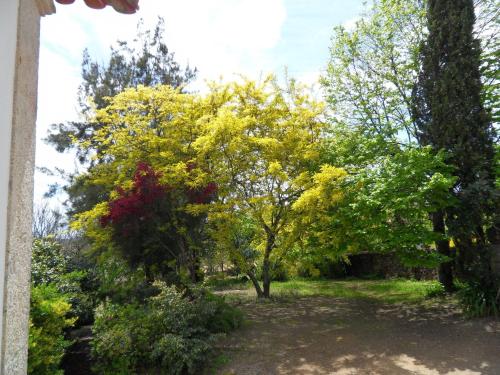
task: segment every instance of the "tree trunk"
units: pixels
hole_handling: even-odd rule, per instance
[[[438,271],[438,277],[439,281],[443,286],[446,292],[450,293],[454,290],[453,281],[452,260],[440,264]],[[434,232],[445,236],[445,231],[444,212],[441,210],[432,214],[432,218],[433,228]],[[443,239],[436,242],[436,247],[439,254],[450,257],[451,253],[448,239]]]
[[[154,281],[154,276],[152,272],[150,267],[148,265],[144,265],[144,274],[146,281],[148,284],[152,284]]]
[[[275,243],[275,235],[269,231],[267,235],[266,247],[264,255],[263,266],[262,270],[263,286],[263,298],[270,298],[270,289],[271,279],[270,270],[271,266],[270,261],[270,254],[274,247]]]
[[[264,294],[260,285],[255,275],[252,271],[247,272],[247,274],[252,282],[256,291],[258,299],[259,298],[263,298],[264,296]]]
[[[197,283],[203,280],[201,278],[200,275],[200,266],[198,257],[194,254],[193,255],[190,261],[189,268],[190,278],[193,283]]]
[[[196,283],[198,281],[197,278],[196,255],[195,250],[191,248],[187,242],[186,238],[182,237],[181,240],[181,244],[182,252],[184,260],[184,265],[188,269],[189,277],[192,283]]]
[[[269,298],[270,296],[270,286],[271,282],[270,273],[270,263],[269,256],[268,256],[264,258],[262,273],[263,283],[263,297],[265,298]]]

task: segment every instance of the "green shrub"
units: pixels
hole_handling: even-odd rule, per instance
[[[271,280],[274,281],[287,281],[289,278],[289,271],[286,266],[284,262],[280,261],[271,261],[270,268],[270,272]],[[260,280],[262,281],[263,277],[262,272],[262,265],[258,266],[256,272],[256,277]]]
[[[58,369],[66,347],[71,343],[64,338],[64,329],[69,327],[74,324],[75,319],[68,319],[67,315],[71,308],[68,297],[60,292],[55,285],[40,285],[32,287],[31,294],[30,324],[29,341],[28,374],[45,375],[52,375],[63,374],[62,370]]]
[[[105,375],[117,375],[135,373],[184,374],[198,374],[212,353],[214,343],[218,336],[239,326],[243,318],[240,312],[226,304],[222,298],[213,295],[203,290],[193,290],[186,297],[173,287],[168,287],[162,283],[156,283],[156,287],[160,290],[159,294],[146,300],[144,304],[134,303],[122,305],[106,302],[97,309],[95,323],[93,328],[94,334],[92,349],[96,363],[95,368],[97,373]]]
[[[119,305],[111,303],[104,303],[97,308],[95,314],[95,320],[93,328],[94,336],[92,343],[93,354],[97,357],[98,361],[96,367],[97,373],[105,375],[106,374],[124,375],[129,374],[131,369],[135,369],[141,362],[151,349],[148,343],[150,328],[146,326],[149,324],[148,318],[148,314],[144,306],[136,304]]]
[[[496,282],[483,283],[476,281],[469,281],[462,286],[458,293],[459,300],[466,316],[470,317],[499,316],[500,314],[500,286]]]
[[[431,298],[444,297],[446,294],[444,287],[441,283],[432,283],[427,287],[426,294],[426,298]]]
[[[143,293],[136,292],[143,289],[146,285],[144,272],[140,269],[132,269],[127,265],[126,261],[115,255],[112,251],[103,253],[99,258],[97,269],[97,273],[99,281],[99,295],[102,300],[108,299],[117,304],[124,304],[136,302],[140,302]]]
[[[74,270],[70,268],[69,260],[63,253],[61,245],[51,236],[46,238],[34,240],[32,248],[31,278],[34,286],[45,285],[52,285],[56,287],[58,291],[67,296],[72,307],[71,311],[69,315],[78,318],[77,325],[88,323],[93,320],[93,310],[95,306],[94,295],[83,291],[81,285],[83,280],[87,278],[87,272],[80,270]]]
[[[49,284],[60,284],[62,275],[68,272],[67,269],[67,259],[62,255],[61,246],[53,238],[50,237],[46,238],[33,240],[32,250],[31,279],[34,285]]]

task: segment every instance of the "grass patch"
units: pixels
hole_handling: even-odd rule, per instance
[[[228,356],[222,353],[213,358],[210,363],[210,368],[204,372],[204,374],[209,375],[215,375],[223,366],[227,364],[230,360]]]
[[[214,291],[240,289],[244,289],[251,286],[251,284],[245,276],[224,276],[214,275],[216,276],[207,277],[203,284],[204,286],[209,288]]]
[[[297,297],[322,296],[351,299],[359,299],[376,300],[388,303],[399,303],[404,302],[417,303],[439,295],[440,285],[437,281],[419,281],[403,279],[379,280],[324,280],[295,279],[287,281],[281,282],[276,281],[271,284],[271,294],[275,299],[280,300],[292,299]],[[229,300],[236,298],[255,298],[255,293],[251,284],[247,283],[238,283],[239,290],[235,293],[236,285],[231,285],[232,294],[228,292],[227,296]]]

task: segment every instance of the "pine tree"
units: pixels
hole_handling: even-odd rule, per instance
[[[479,41],[474,37],[473,30],[475,19],[473,0],[428,0],[428,38],[421,51],[422,67],[419,79],[413,94],[414,104],[414,115],[417,124],[419,141],[425,145],[431,145],[436,151],[445,150],[448,154],[448,163],[455,168],[456,183],[451,192],[456,198],[456,204],[442,211],[436,212],[432,215],[433,226],[435,231],[452,237],[456,245],[458,270],[461,275],[469,277],[474,274],[473,266],[479,258],[481,264],[486,264],[484,257],[487,241],[484,230],[495,211],[494,141],[495,134],[488,111],[484,107],[482,101],[482,87],[480,71],[480,60],[481,50]],[[450,291],[453,287],[452,262],[441,264],[439,275],[441,283]],[[444,239],[437,243],[438,252],[450,256],[449,241]]]

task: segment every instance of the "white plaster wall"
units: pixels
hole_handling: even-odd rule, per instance
[[[0,322],[3,322],[4,303],[5,261],[7,237],[7,216],[10,156],[11,148],[11,128],[13,121],[13,99],[15,71],[18,14],[19,0],[0,0]],[[2,330],[4,325],[0,323],[0,338],[3,337]],[[0,353],[3,352],[1,345],[3,340],[0,339]]]

